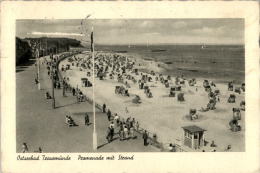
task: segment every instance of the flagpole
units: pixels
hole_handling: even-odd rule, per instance
[[[91,41],[91,47],[92,55],[93,67],[92,65],[93,73],[92,71],[93,75],[92,74],[93,78],[93,81],[92,79],[93,86],[92,84],[93,88],[92,96],[93,100],[93,150],[96,151],[97,149],[97,140],[96,125],[95,103],[95,93],[94,95],[95,89],[95,65],[94,44],[94,38],[93,40],[94,35],[93,30],[94,30],[92,26]]]

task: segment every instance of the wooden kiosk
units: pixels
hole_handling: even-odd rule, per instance
[[[200,148],[200,147],[204,146],[204,131],[206,131],[206,130],[194,125],[190,126],[188,126],[182,127],[184,131],[183,132],[183,145],[190,147],[191,149],[195,149],[195,150]]]

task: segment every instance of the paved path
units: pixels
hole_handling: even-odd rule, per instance
[[[43,150],[43,152],[93,152],[92,145],[92,139],[93,125],[87,126],[84,125],[84,113],[87,112],[90,116],[90,122],[92,122],[92,105],[87,102],[80,103],[76,103],[76,99],[71,93],[67,93],[67,97],[62,97],[62,90],[55,90],[56,104],[57,108],[53,110],[51,100],[46,100],[44,96],[46,91],[51,91],[51,81],[49,80],[45,66],[41,66],[41,74],[40,78],[41,84],[41,90],[37,90],[37,85],[34,84],[34,79],[36,72],[36,67],[32,65],[18,67],[16,75],[16,131],[16,135],[17,143],[16,148],[17,152],[21,152],[21,146],[23,142],[27,143],[30,152],[36,151],[40,146]],[[137,139],[125,141],[120,141],[117,139],[112,142],[107,144],[105,137],[107,128],[109,124],[106,115],[102,113],[96,108],[96,116],[98,140],[98,148],[97,152],[155,152],[160,150],[152,146],[144,147],[141,135],[137,134]],[[67,114],[71,115],[72,117],[79,126],[75,127],[68,127],[65,123],[65,115]]]

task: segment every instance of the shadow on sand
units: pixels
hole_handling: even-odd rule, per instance
[[[64,105],[58,106],[55,108],[60,108],[73,105],[77,103],[74,103],[76,102]]]
[[[108,144],[109,144],[115,140],[119,139],[119,137],[115,137],[117,138],[113,138],[111,142],[108,142],[98,146],[97,149],[101,148]]]

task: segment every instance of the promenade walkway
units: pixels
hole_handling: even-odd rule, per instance
[[[86,126],[84,124],[84,115],[87,111],[90,117],[90,122],[93,122],[92,109],[92,105],[87,102],[77,103],[75,97],[73,97],[71,93],[66,93],[67,97],[62,97],[62,90],[55,90],[56,105],[56,109],[52,109],[52,100],[45,100],[45,92],[48,91],[51,93],[51,82],[48,77],[45,65],[41,66],[40,74],[41,90],[38,90],[37,85],[34,84],[34,79],[36,75],[36,66],[32,65],[18,67],[16,75],[16,143],[17,141],[16,150],[17,152],[21,152],[22,148],[22,143],[26,142],[30,152],[35,152],[40,146],[44,152],[93,152],[92,145],[92,140],[93,124]],[[137,139],[133,139],[126,141],[121,141],[117,139],[110,143],[108,143],[105,137],[109,123],[107,119],[107,116],[96,109],[96,117],[98,140],[98,148],[97,152],[157,152],[160,150],[152,146],[143,146],[142,136],[137,133]],[[68,127],[65,123],[65,115],[70,115],[79,126],[75,127]],[[116,134],[114,138],[118,138]]]

